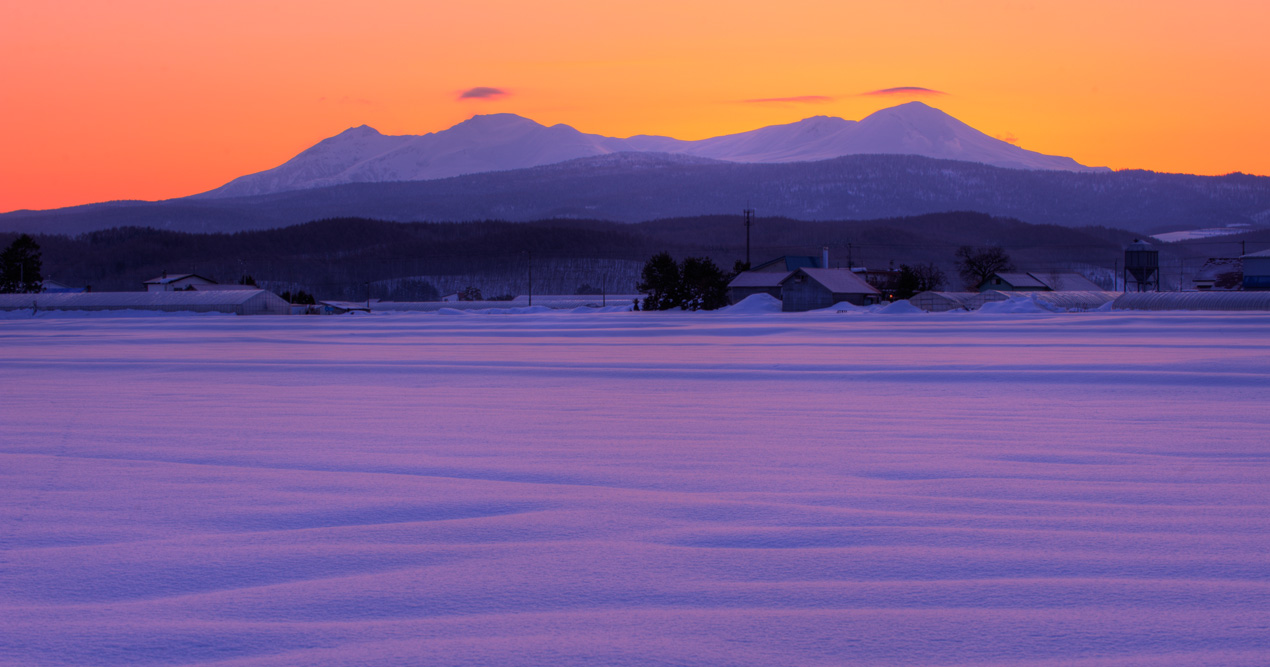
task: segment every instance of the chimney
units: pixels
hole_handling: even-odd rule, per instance
[[[822,248],[822,263],[821,268],[829,269],[829,249],[827,245]]]

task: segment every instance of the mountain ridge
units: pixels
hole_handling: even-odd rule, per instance
[[[1023,171],[964,162],[899,155],[849,156],[816,162],[735,163],[675,154],[638,152],[605,155],[519,170],[481,173],[427,181],[359,183],[234,198],[190,198],[153,202],[114,202],[47,211],[0,214],[0,230],[71,234],[128,225],[207,233],[271,228],[335,217],[359,217],[398,221],[534,220],[557,217],[598,219],[625,222],[737,212],[748,202],[763,215],[808,220],[887,218],[953,211],[975,211],[1042,224],[1073,226],[1101,225],[1148,233],[1242,224],[1270,227],[1270,177],[1235,175],[1214,177],[1134,171],[1110,172]]]
[[[767,126],[746,132],[689,141],[654,135],[636,135],[624,138],[585,133],[565,124],[547,126],[513,113],[476,115],[445,130],[421,135],[385,135],[366,125],[350,128],[321,141],[275,168],[239,177],[222,186],[191,197],[200,199],[245,196],[363,182],[422,181],[471,174],[536,167],[575,159],[624,152],[665,152],[742,163],[771,163],[816,161],[860,154],[915,155],[980,163],[1009,168],[1073,171],[1097,171],[1106,169],[1087,167],[1070,158],[1037,153],[991,137],[940,110],[918,101],[880,110],[858,121],[828,116],[814,116],[788,124]]]

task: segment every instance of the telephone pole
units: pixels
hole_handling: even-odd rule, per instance
[[[754,210],[747,207],[744,211],[744,223],[746,231],[746,244],[745,267],[747,271],[751,268],[751,229],[753,222],[754,214]]]

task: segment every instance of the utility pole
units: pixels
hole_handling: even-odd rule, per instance
[[[746,231],[746,244],[745,267],[747,271],[751,268],[751,229],[753,222],[754,210],[747,207],[744,211],[744,223]]]
[[[1247,254],[1246,251],[1246,243],[1245,239],[1240,241],[1241,247],[1241,257]]]
[[[526,251],[527,260],[528,282],[528,305],[532,307],[533,282],[532,281],[532,252]]]
[[[848,242],[848,269],[850,270],[854,268],[853,259],[853,244]]]
[[[367,311],[370,312],[371,304],[371,284],[368,280],[365,284],[367,291],[367,297],[366,301],[367,307]]]

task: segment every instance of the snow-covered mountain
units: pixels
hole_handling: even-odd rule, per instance
[[[789,124],[766,127],[747,132],[694,141],[647,135],[619,138],[584,133],[563,124],[548,127],[514,114],[479,115],[443,131],[421,135],[386,136],[363,124],[322,141],[278,167],[239,178],[198,197],[214,198],[248,196],[358,182],[420,181],[483,172],[513,170],[620,152],[658,152],[737,162],[770,163],[812,161],[859,154],[905,154],[973,162],[1008,168],[1077,171],[1091,170],[1072,159],[1033,152],[986,135],[939,110],[917,101],[879,111],[859,121],[819,116]]]

